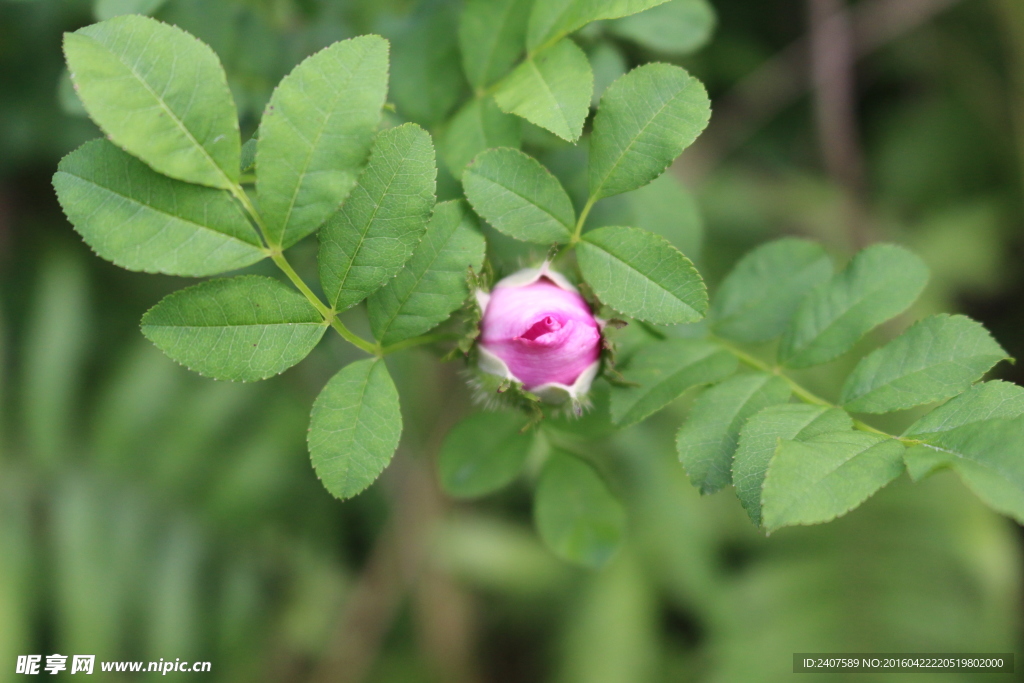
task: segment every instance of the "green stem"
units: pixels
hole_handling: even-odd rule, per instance
[[[460,338],[460,335],[451,333],[434,333],[411,338],[383,347],[380,355],[385,355],[409,348],[441,341],[448,341]]]
[[[335,317],[334,311],[324,304],[300,277],[280,251],[268,249],[268,253],[274,262],[278,267],[289,279],[293,284],[307,299],[310,303],[321,315],[327,321],[332,321]]]
[[[329,324],[347,341],[371,355],[382,356],[382,350],[378,344],[368,341],[357,335],[347,328],[338,318],[336,312],[325,305],[305,283],[280,251],[270,250],[270,256],[276,264]]]
[[[350,330],[334,315],[332,310],[332,317],[330,321],[331,326],[346,340],[367,353],[382,358],[383,352],[379,344],[372,343],[355,334]]]
[[[274,250],[269,250],[269,254],[275,263],[330,325],[346,340],[362,350],[372,355],[381,356],[381,349],[379,345],[366,340],[349,330],[338,318],[336,312],[324,304],[300,277],[280,251]]]
[[[813,393],[788,376],[784,374],[779,366],[773,366],[738,348],[725,340],[712,336],[711,340],[718,344],[731,353],[741,362],[748,366],[758,370],[778,376],[786,382],[793,394],[806,403],[829,408],[841,408],[835,404]],[[853,424],[856,429],[897,440],[906,445],[914,445],[922,442],[914,439],[909,439],[890,434],[874,427],[858,419],[853,419]]]
[[[266,237],[267,231],[261,217],[242,188],[236,185],[231,190],[258,229],[258,233],[265,246],[264,251],[319,313],[343,338],[358,348],[372,355],[382,356],[382,348],[377,344],[366,340],[352,332],[337,318],[336,312],[321,301],[318,297],[301,278],[284,256],[279,246],[270,247]]]
[[[595,196],[591,195],[588,199],[583,209],[580,214],[575,226],[574,231],[569,243],[569,246],[573,246],[579,242],[584,224],[593,206],[597,200]]]

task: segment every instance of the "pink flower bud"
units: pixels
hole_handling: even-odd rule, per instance
[[[542,267],[522,270],[498,282],[490,294],[477,293],[483,314],[478,348],[480,370],[523,383],[525,389],[550,402],[559,403],[569,399],[577,401],[587,393],[600,365],[601,322],[595,318],[587,303],[571,283],[545,263]]]

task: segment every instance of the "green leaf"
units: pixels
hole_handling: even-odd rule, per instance
[[[207,276],[244,267],[265,258],[257,235],[239,206],[226,191],[181,182],[159,174],[106,140],[95,140],[85,144],[61,160],[53,180],[59,201],[69,220],[85,241],[99,256],[130,270],[188,276]]]
[[[905,468],[912,481],[916,483],[942,469],[950,467],[955,459],[954,455],[934,448],[930,446],[917,444],[906,448],[903,456]]]
[[[319,267],[321,283],[330,303],[338,310],[350,308],[393,278],[408,260],[423,234],[434,202],[436,168],[432,143],[429,134],[417,125],[409,123],[383,131],[376,137],[369,162],[341,209],[326,222],[320,233]]]
[[[384,346],[428,332],[445,320],[464,303],[470,293],[467,283],[467,272],[469,268],[479,273],[484,260],[485,240],[461,201],[448,201],[437,205],[423,238],[408,263],[393,280],[368,298],[369,321],[375,338]]]
[[[547,462],[540,476],[534,498],[534,517],[541,539],[561,559],[590,568],[599,568],[609,560],[620,544],[625,528],[625,513],[621,504],[608,490],[601,478],[589,465],[570,455],[555,451]]]
[[[600,42],[588,52],[588,56],[594,76],[594,88],[591,98],[591,106],[596,108],[604,93],[611,84],[626,73],[628,69],[625,58],[619,48],[613,42]]]
[[[703,494],[714,493],[731,482],[732,461],[743,425],[749,418],[768,406],[784,403],[790,398],[790,390],[785,380],[777,376],[759,372],[738,375],[706,390],[695,401],[689,417],[677,434],[676,443],[678,455],[692,483]]]
[[[857,507],[878,490],[899,476],[903,469],[902,457],[904,448],[897,440],[873,434],[851,431],[821,435],[802,442],[785,440],[780,442],[766,474],[762,496],[764,526],[770,532],[784,526],[814,524],[829,521]]]
[[[906,430],[904,436],[917,439],[928,439],[931,434],[949,431],[966,425],[997,418],[1010,418],[1024,415],[1024,387],[1001,381],[990,381],[976,384],[963,393],[931,411]]]
[[[674,246],[694,261],[699,256],[703,242],[704,232],[703,220],[695,199],[674,174],[666,173],[645,186],[606,202],[599,203],[591,214],[591,218],[595,225],[627,225],[643,229],[666,238]]]
[[[277,85],[261,121],[256,164],[258,168],[257,189],[260,207],[266,223],[266,236],[270,244],[287,248],[315,230],[339,207],[354,185],[377,131],[388,87],[388,42],[381,37],[369,35],[338,42],[304,60]]]
[[[760,527],[761,521],[761,497],[765,475],[780,440],[803,441],[822,434],[846,431],[853,429],[853,421],[842,409],[804,404],[782,404],[767,407],[749,419],[741,430],[732,468],[732,480],[741,503],[753,522]]]
[[[212,280],[175,292],[166,297],[143,316],[141,326],[143,334],[172,359],[200,374],[221,380],[240,381],[260,380],[282,372],[302,360],[320,340],[326,328],[321,317],[305,298],[288,286],[272,278],[254,275]]]
[[[240,155],[240,172],[244,174],[254,172],[256,165],[256,159],[258,140],[256,137],[251,138],[242,145]]]
[[[337,373],[326,385],[314,403],[311,415],[308,442],[312,463],[318,477],[329,492],[339,499],[350,498],[367,488],[381,473],[389,463],[398,445],[402,429],[402,419],[398,393],[382,359],[364,359],[350,364]]]
[[[535,2],[529,20],[527,39],[527,46],[531,53],[594,21],[619,18],[638,13],[663,3],[668,0],[540,0]]]
[[[894,340],[863,358],[848,378],[842,389],[840,403],[850,411],[869,413],[885,413],[945,399],[965,391],[994,365],[1009,356],[982,325],[964,316],[940,314],[929,317],[916,323]]]
[[[506,73],[522,53],[532,0],[468,0],[460,17],[458,33],[464,71],[471,85],[478,90],[491,84]]]
[[[65,114],[72,117],[87,117],[87,113],[76,92],[68,70],[65,67],[60,75],[57,88],[57,98],[61,111]]]
[[[762,245],[745,255],[723,281],[712,302],[709,315],[715,332],[720,336],[747,343],[767,341],[781,335],[790,323],[801,302],[812,289],[828,280],[833,272],[831,260],[819,244],[803,239],[785,238]]]
[[[904,311],[915,301],[927,282],[929,270],[917,255],[895,245],[881,244],[866,248],[854,256],[846,268],[826,283],[814,289],[802,302],[791,325],[783,337],[779,351],[780,360],[789,367],[802,368],[827,362],[850,350],[862,337],[875,327]]]
[[[444,121],[465,91],[466,84],[461,69],[458,39],[454,28],[458,21],[458,10],[461,3],[454,0],[418,2],[416,9],[406,20],[400,30],[392,34],[392,77],[391,95],[401,117],[432,129]]]
[[[943,467],[952,467],[967,485],[991,507],[1024,522],[1024,470],[1019,465],[1019,454],[1024,447],[1024,388],[1006,382],[992,381],[977,384],[924,416],[905,432],[909,438],[923,440],[925,444],[908,449],[905,458],[908,470],[916,481]]]
[[[969,422],[960,427],[924,435],[927,447],[936,448],[944,453],[945,463],[953,468],[969,488],[989,506],[1024,523],[1024,460],[1020,457],[1024,448],[1024,415],[1008,418],[997,418]]]
[[[533,441],[533,434],[521,432],[527,423],[527,417],[519,412],[504,411],[476,413],[463,420],[448,433],[441,447],[439,457],[439,472],[441,485],[448,494],[458,498],[472,498],[490,494],[508,485],[520,474]]]
[[[228,190],[239,180],[240,137],[236,111],[223,70],[213,50],[182,30],[146,17],[131,15],[118,17],[65,34],[63,47],[74,84],[87,112],[113,142],[144,161],[156,171],[180,180]]]
[[[674,324],[698,321],[703,317],[708,307],[707,292],[702,278],[690,261],[664,238],[637,228],[610,226],[586,232],[577,248],[577,256],[583,276],[603,303],[630,317],[657,324]]]
[[[716,23],[715,12],[707,0],[672,0],[641,13],[609,22],[607,29],[611,34],[637,43],[652,50],[666,54],[677,55],[689,54],[704,46],[710,38]]]
[[[691,387],[717,382],[734,373],[737,367],[737,357],[718,346],[701,340],[675,339],[650,344],[640,349],[629,361],[623,372],[624,378],[637,386],[613,388],[611,398],[611,413],[616,425],[625,426],[638,422],[664,407]]]
[[[96,0],[94,7],[94,14],[98,22],[117,16],[131,14],[138,14],[153,15],[167,0]]]
[[[543,52],[526,59],[501,82],[493,94],[498,106],[505,112],[518,115],[572,143],[580,137],[589,108],[593,86],[593,73],[585,53],[570,39],[564,39]]]
[[[570,240],[575,222],[575,212],[570,198],[558,180],[535,159],[515,149],[501,148],[485,151],[476,157],[463,173],[463,184],[466,195],[476,212],[501,232],[520,240],[542,244],[565,243]]]
[[[666,64],[653,63],[638,67],[615,81],[603,95],[594,123],[590,152],[589,186],[591,198],[598,199],[633,190],[646,184],[660,176],[676,157],[691,144],[706,126],[710,117],[710,102],[703,85],[680,67]]]
[[[501,147],[518,148],[521,143],[521,128],[519,118],[502,112],[491,97],[472,99],[453,116],[439,139],[439,150],[450,171],[456,178],[461,179],[465,167],[481,152],[487,149]]]

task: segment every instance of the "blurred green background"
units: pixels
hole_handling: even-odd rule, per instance
[[[122,271],[93,256],[62,217],[49,181],[60,157],[99,132],[83,115],[62,65],[61,33],[122,11],[141,10],[183,27],[212,45],[225,64],[246,132],[251,132],[274,85],[297,61],[334,40],[377,31],[393,40],[392,92],[399,113],[439,132],[463,91],[455,39],[459,2],[441,0],[0,0],[0,682],[14,679],[17,654],[95,654],[98,660],[209,660],[213,672],[169,677],[224,681],[737,682],[790,680],[793,652],[1021,652],[1022,531],[980,505],[953,476],[942,473],[913,486],[903,477],[853,513],[828,526],[788,528],[766,539],[752,527],[731,492],[700,499],[676,461],[672,441],[688,401],[590,448],[630,512],[629,541],[607,568],[593,573],[563,565],[540,545],[531,527],[529,483],[477,503],[452,503],[436,489],[434,457],[446,430],[471,408],[458,363],[441,364],[424,350],[388,359],[400,389],[407,430],[395,461],[377,486],[343,504],[323,490],[309,465],[303,437],[310,403],[327,378],[356,353],[331,337],[302,365],[262,384],[222,384],[192,375],[153,349],[136,329],[142,313],[182,281]],[[714,32],[707,44],[671,25],[598,25],[580,35],[602,83],[634,64],[657,59],[681,63],[706,83],[715,104],[711,127],[674,169],[692,194],[657,182],[630,205],[611,201],[595,210],[596,220],[632,219],[673,232],[712,286],[749,247],[786,233],[817,237],[841,258],[865,243],[883,239],[909,245],[933,268],[932,285],[911,315],[959,310],[986,324],[1012,355],[1024,358],[1024,7],[1020,0],[714,0]],[[528,128],[526,144],[571,185],[582,153]],[[851,362],[840,360],[801,378],[814,390],[831,395]],[[525,254],[497,238],[493,260],[513,265]],[[876,675],[871,680],[968,680],[970,675]],[[1023,366],[1006,366],[999,377],[1021,383]],[[296,261],[311,263],[314,243],[299,244]],[[442,195],[458,192],[451,175],[441,178]],[[807,680],[845,680],[841,675],[805,674]]]

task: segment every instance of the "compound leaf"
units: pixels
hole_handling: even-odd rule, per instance
[[[789,324],[801,302],[813,288],[827,281],[833,274],[832,261],[818,243],[796,238],[784,238],[760,246],[745,255],[723,281],[713,300],[709,314],[715,332],[721,336],[747,343],[767,341],[781,335]]]
[[[255,381],[278,374],[302,360],[320,340],[326,327],[319,313],[295,290],[272,278],[254,275],[211,280],[176,292],[166,297],[143,316],[141,326],[143,334],[172,359],[201,374],[217,379],[235,381]]]
[[[244,267],[265,258],[259,239],[242,210],[226,191],[182,182],[157,173],[143,163],[106,140],[95,140],[85,144],[62,160],[53,179],[58,198],[69,220],[85,241],[100,256],[128,270],[187,276],[207,276]]]
[[[656,324],[674,324],[697,321],[703,317],[708,307],[707,293],[703,280],[689,259],[662,237],[638,228],[611,226],[597,229],[584,234],[577,248],[577,256],[583,276],[602,302],[628,316]]]
[[[535,159],[515,149],[502,148],[485,151],[476,157],[463,173],[463,184],[466,195],[476,212],[501,232],[520,240],[545,244],[569,242],[575,222],[575,212],[570,198],[558,180]]]
[[[998,362],[1008,358],[1007,354],[982,325],[963,315],[933,315],[916,323],[894,340],[863,358],[848,378],[841,392],[840,403],[850,411],[872,413],[886,413],[948,398],[964,391]]]
[[[466,272],[470,268],[479,273],[483,263],[486,241],[461,201],[449,201],[437,204],[424,236],[405,268],[385,286],[372,294],[368,300],[368,316],[374,336],[381,344],[388,345],[427,332],[448,318],[452,312],[461,306],[469,295]]]
[[[621,542],[625,527],[625,512],[620,502],[611,494],[598,474],[587,464],[575,457],[557,451],[552,454],[541,473],[534,499],[534,517],[541,539],[559,557],[570,562],[592,568],[599,568],[611,558]]]
[[[407,261],[424,233],[434,201],[436,169],[433,145],[427,132],[415,124],[408,123],[379,133],[374,143],[369,162],[339,211],[326,222],[320,232],[319,268],[321,283],[330,303],[338,310],[350,308],[394,277]]]
[[[75,88],[89,115],[115,144],[143,160],[157,172],[188,182],[229,190],[239,180],[240,141],[237,114],[222,66],[213,51],[199,40],[180,29],[143,16],[126,14],[64,34],[64,51]]]
[[[784,526],[827,522],[855,508],[878,490],[899,476],[903,469],[903,446],[898,440],[864,432],[849,431],[822,435],[803,441],[784,440],[779,443],[765,477],[762,499],[764,527],[770,532]]]
[[[855,255],[846,268],[826,283],[813,290],[802,302],[780,345],[779,356],[786,366],[797,368],[808,367],[830,361],[846,352],[873,328],[907,309],[916,299],[927,283],[928,269],[919,257],[901,247],[887,244],[869,246]]]
[[[738,375],[706,390],[695,401],[689,417],[677,434],[676,444],[679,457],[692,483],[703,494],[714,493],[731,482],[732,461],[743,425],[749,418],[768,406],[784,403],[789,399],[791,393],[786,381],[777,376],[761,372]]]
[[[509,411],[476,413],[463,420],[450,431],[442,444],[439,456],[439,472],[441,484],[446,492],[458,498],[471,498],[487,495],[504,487],[513,481],[521,472],[533,440],[533,435],[522,431],[528,420],[522,413]]]
[[[593,73],[585,53],[570,39],[563,39],[545,51],[527,58],[501,81],[494,93],[494,99],[503,111],[518,115],[572,143],[580,137],[589,108],[593,89]]]
[[[623,372],[624,378],[634,386],[614,388],[611,395],[611,415],[617,425],[625,426],[638,422],[664,407],[691,387],[717,382],[734,373],[737,367],[737,357],[718,346],[701,340],[675,339],[646,345],[632,356]]]
[[[645,185],[661,175],[676,157],[691,144],[706,126],[710,117],[710,102],[702,84],[680,67],[657,62],[638,67],[616,80],[603,95],[594,123],[590,152],[589,186],[592,199],[598,199],[629,191]]]
[[[853,429],[852,419],[842,409],[804,404],[781,404],[767,407],[749,419],[741,430],[732,468],[732,479],[738,498],[754,524],[760,526],[762,489],[766,472],[780,440],[803,441],[822,434],[846,431]]]
[[[329,492],[339,499],[350,498],[367,488],[381,473],[389,463],[398,445],[402,429],[402,420],[398,393],[382,359],[366,359],[352,363],[341,370],[328,382],[315,401],[312,409],[308,442],[312,463],[318,477]]]
[[[359,170],[365,162],[380,120],[388,84],[388,42],[379,36],[368,35],[338,42],[304,60],[276,86],[261,122],[256,161],[258,169],[257,190],[269,244],[286,248],[317,229],[341,204],[355,183]]]

